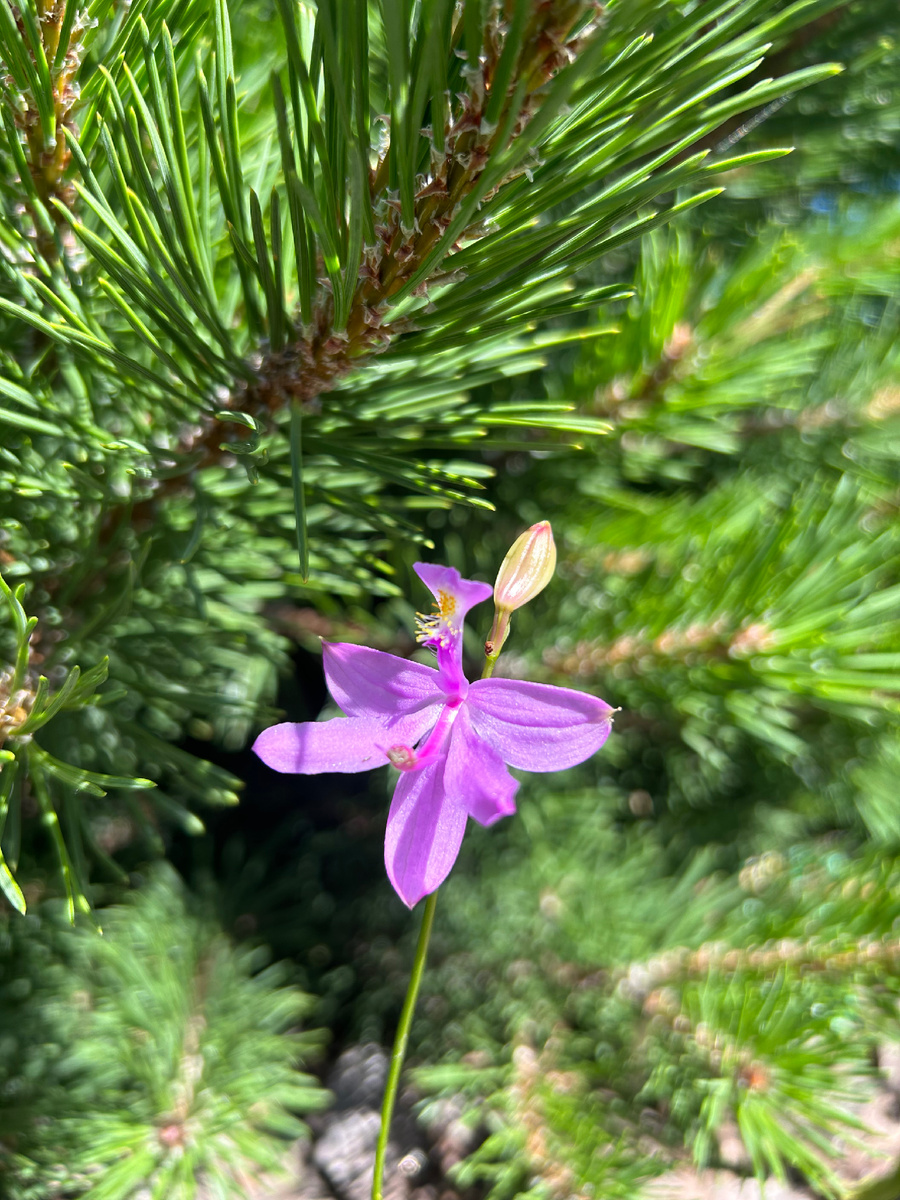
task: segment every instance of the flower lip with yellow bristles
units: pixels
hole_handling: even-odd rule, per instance
[[[463,673],[462,656],[463,623],[470,609],[491,596],[492,590],[489,584],[463,579],[456,569],[433,564],[417,563],[413,567],[435,598],[435,611],[430,615],[417,614],[416,636],[420,644],[436,651],[438,669],[449,695],[457,694],[464,698],[468,683]]]

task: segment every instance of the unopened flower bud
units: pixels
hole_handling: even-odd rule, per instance
[[[557,556],[552,530],[549,521],[541,521],[526,530],[515,542],[506,555],[498,573],[494,589],[495,607],[512,612],[521,607],[535,597],[549,582],[555,571]]]
[[[485,647],[488,658],[496,658],[509,633],[509,621],[511,613],[530,601],[547,585],[555,571],[557,554],[551,527],[549,521],[540,521],[524,532],[515,542],[506,555],[498,573],[494,589],[495,613],[492,629]]]

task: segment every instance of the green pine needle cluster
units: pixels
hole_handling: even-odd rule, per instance
[[[699,804],[716,792],[744,785],[750,743],[762,746],[766,760],[786,766],[801,788],[814,789],[852,760],[872,761],[893,753],[900,667],[895,502],[897,262],[893,249],[898,210],[891,203],[871,226],[835,234],[816,227],[754,247],[735,263],[717,261],[712,245],[689,283],[682,267],[690,256],[685,235],[658,239],[643,248],[644,301],[633,301],[615,352],[603,360],[583,354],[575,379],[593,406],[616,419],[615,441],[576,482],[585,500],[570,507],[571,576],[577,587],[559,609],[563,636],[544,648],[544,661],[557,672],[606,687],[624,707],[627,736],[665,744],[673,803]],[[865,821],[874,832],[880,800],[868,785],[855,789]]]
[[[168,1200],[194,1196],[201,1185],[217,1195],[231,1195],[248,1180],[282,1167],[289,1141],[305,1133],[301,1116],[325,1105],[329,1094],[297,1067],[316,1056],[322,1039],[301,1027],[312,999],[286,983],[284,966],[266,964],[266,954],[233,947],[185,895],[173,871],[158,871],[127,904],[103,910],[103,929],[69,929],[57,905],[45,904],[23,919],[6,919],[0,931],[2,1015],[0,1019],[0,1185],[10,1200],[35,1200],[56,1193],[99,1200],[128,1200],[139,1195]]]

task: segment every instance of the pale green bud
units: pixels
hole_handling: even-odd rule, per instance
[[[551,527],[549,521],[541,521],[526,530],[514,543],[505,557],[498,573],[494,589],[495,611],[493,626],[485,647],[488,657],[496,657],[509,633],[509,620],[511,613],[533,599],[549,582],[555,572],[557,553]]]
[[[526,530],[515,542],[506,555],[498,573],[494,589],[495,606],[499,609],[514,611],[533,599],[549,582],[555,572],[557,553],[551,527],[549,521],[541,521]]]

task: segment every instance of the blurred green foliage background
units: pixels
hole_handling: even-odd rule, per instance
[[[629,1197],[690,1163],[804,1185],[820,1196],[891,1197],[896,1161],[849,1169],[898,1026],[900,819],[900,202],[900,15],[889,3],[609,4],[605,56],[577,44],[572,90],[524,167],[496,146],[500,182],[461,234],[431,295],[359,299],[354,240],[367,220],[352,165],[363,85],[348,67],[366,58],[372,95],[401,132],[374,216],[403,237],[425,161],[397,95],[443,53],[427,36],[429,7],[373,6],[370,45],[357,45],[349,6],[231,9],[195,1],[178,6],[94,4],[91,25],[70,4],[42,15],[84,46],[77,150],[56,180],[28,137],[45,115],[13,49],[29,9],[3,8],[4,84],[0,568],[9,587],[0,628],[0,883],[0,1188],[13,1199],[241,1196],[330,1097],[310,1071],[358,1040],[390,1041],[406,984],[416,926],[385,881],[380,853],[391,779],[275,777],[242,750],[253,731],[277,718],[314,719],[326,701],[317,650],[321,636],[413,654],[413,614],[425,601],[411,564],[423,557],[490,581],[511,541],[532,521],[551,519],[560,551],[557,578],[515,621],[498,672],[589,689],[621,709],[605,750],[580,769],[523,782],[517,818],[471,831],[442,898],[415,1035],[413,1077],[426,1124],[449,1096],[479,1133],[450,1185],[473,1196]],[[347,228],[294,221],[330,188],[349,192]],[[440,94],[472,85],[457,56],[428,94],[436,129]],[[185,153],[166,124],[176,78],[184,93]],[[536,121],[553,85],[543,80],[516,101]],[[471,670],[491,620],[487,608],[470,622]],[[389,21],[403,10],[415,54],[399,53]],[[278,299],[279,239],[299,250]],[[288,98],[276,116],[269,71],[278,71]],[[353,334],[353,313],[377,310],[378,321]],[[321,72],[310,94],[296,55]],[[65,124],[60,75],[47,95]],[[191,245],[166,259],[168,232]],[[632,187],[618,208],[602,189]],[[346,341],[331,345],[341,304]]]

